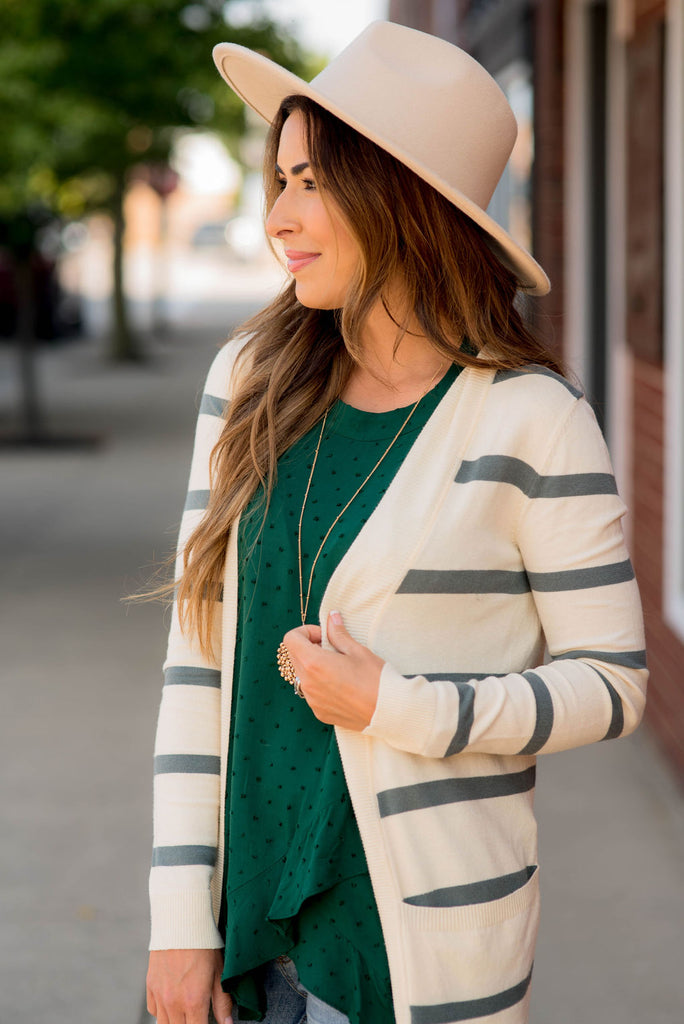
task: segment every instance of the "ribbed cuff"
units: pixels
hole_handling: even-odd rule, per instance
[[[211,906],[211,896],[209,890],[193,890],[174,893],[152,894],[150,899],[152,924],[149,950],[219,948],[223,946],[224,942],[216,926]]]
[[[430,683],[423,677],[405,677],[386,662],[381,673],[376,709],[370,723],[363,732],[367,735],[381,739],[392,746],[410,753],[430,756],[427,747],[433,731],[436,708],[436,693]]]

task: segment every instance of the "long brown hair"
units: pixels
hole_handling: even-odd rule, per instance
[[[397,323],[397,346],[406,332],[410,311],[437,352],[455,364],[509,369],[536,362],[562,373],[558,360],[531,334],[514,302],[520,285],[513,272],[496,257],[483,231],[446,199],[395,158],[307,98],[295,95],[284,100],[272,125],[266,145],[264,176],[267,213],[273,206],[278,195],[275,166],[282,126],[294,110],[304,115],[308,156],[319,189],[341,212],[361,251],[360,263],[342,310],[308,309],[298,302],[292,282],[270,305],[243,325],[240,333],[250,335],[239,356],[236,383],[220,438],[211,455],[211,494],[205,514],[183,548],[183,569],[176,592],[182,628],[194,631],[204,652],[211,650],[212,603],[220,598],[228,532],[256,491],[262,490],[265,508],[274,484],[278,457],[313,426],[343,391],[355,363],[364,363],[362,339],[365,319],[399,274],[405,285],[407,319]],[[476,358],[486,345],[487,358]]]

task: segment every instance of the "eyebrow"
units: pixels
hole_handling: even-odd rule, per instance
[[[291,174],[295,176],[300,174],[311,165],[306,161],[295,165],[291,169]],[[284,173],[278,164],[276,162],[275,168],[277,173],[282,174]]]

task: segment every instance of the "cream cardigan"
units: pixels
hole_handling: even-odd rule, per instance
[[[532,367],[520,372],[467,369],[458,377],[418,437],[382,500],[333,574],[318,614],[323,625],[330,609],[339,609],[351,634],[385,658],[376,713],[365,732],[335,731],[371,874],[389,957],[397,1024],[441,1024],[486,1018],[501,1024],[525,1024],[540,902],[533,800],[536,755],[626,734],[636,727],[642,715],[647,674],[639,596],[619,523],[625,509],[617,495],[606,448],[591,409],[574,387],[548,370]],[[206,661],[173,615],[155,752],[155,839],[150,885],[153,948],[220,947],[223,941],[215,925],[221,900],[225,777],[236,617],[236,532],[233,528],[228,544],[223,603],[215,610],[216,660]],[[220,351],[210,371],[200,411],[180,547],[203,513],[209,490],[208,457],[221,429],[221,412],[230,396],[232,367],[241,342],[231,342]]]

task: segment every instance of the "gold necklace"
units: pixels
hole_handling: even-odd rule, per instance
[[[420,403],[430,389],[439,371],[439,367],[424,391],[411,409],[387,448],[349,500],[335,518],[326,533],[313,560],[306,591],[306,599],[304,596],[302,546],[302,527],[304,514],[327,421],[328,413],[327,409],[324,416],[304,497],[300,514],[298,530],[298,560],[301,620],[303,625],[306,620],[315,568],[324,547],[331,533],[341,518],[380,466],[389,453],[411,419]]]
[[[411,419],[420,403],[432,386],[441,368],[437,369],[423,393],[414,404],[392,440],[380,458],[346,504],[335,518],[324,536],[313,561],[304,598],[302,547],[302,527],[304,514],[328,417],[328,409],[324,415],[301,509],[298,527],[298,559],[300,610],[302,626],[305,624],[316,565],[328,538],[339,521],[385,459]],[[277,664],[280,674],[294,689],[296,696],[303,697],[301,685],[286,645],[281,642],[277,652]]]

